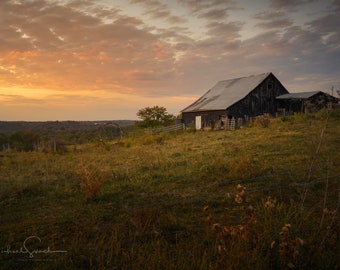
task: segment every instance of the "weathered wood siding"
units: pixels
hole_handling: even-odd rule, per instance
[[[278,100],[278,107],[284,109],[287,114],[290,114],[296,112],[302,112],[300,113],[309,112],[315,112],[320,110],[324,108],[331,108],[336,107],[339,101],[339,99],[333,96],[327,94],[323,92],[321,92],[308,98],[302,99],[290,99]]]
[[[235,118],[242,118],[255,117],[267,113],[273,115],[277,112],[277,102],[276,97],[280,95],[287,94],[288,92],[278,80],[271,74],[269,77],[260,84],[244,98],[227,109],[227,113],[229,117],[231,116]]]
[[[223,116],[226,116],[226,110],[217,110],[215,111],[206,111],[190,112],[186,112],[182,113],[182,120],[184,124],[189,125],[194,125],[196,116],[201,116],[202,118],[202,127],[206,127],[210,126],[215,125],[216,121],[220,121]]]
[[[230,119],[234,118],[240,120],[237,122],[243,122],[242,120],[261,115],[266,113],[274,115],[277,110],[277,102],[276,97],[287,93],[288,92],[276,77],[272,74],[271,74],[245,97],[224,110],[201,111],[193,112],[183,112],[182,117],[183,123],[187,125],[195,123],[195,116],[202,116],[202,127],[208,127],[220,123],[223,117]]]

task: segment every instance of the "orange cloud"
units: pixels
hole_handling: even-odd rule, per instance
[[[1,60],[7,62],[14,62],[20,60],[28,60],[28,61],[35,58],[39,56],[39,53],[36,51],[8,51],[10,52],[6,52],[2,55]]]
[[[156,57],[160,59],[172,57],[172,53],[169,50],[169,45],[168,47],[165,43],[158,41],[153,44],[153,48],[152,50]]]

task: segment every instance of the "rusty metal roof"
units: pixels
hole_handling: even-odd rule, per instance
[[[182,110],[182,112],[209,111],[212,110],[224,110],[232,105],[242,99],[253,90],[264,80],[272,73],[264,73],[262,74],[256,75],[221,81],[217,83],[214,87],[209,90],[201,97],[191,105]]]
[[[321,93],[321,91],[313,91],[311,92],[306,92],[290,93],[278,96],[276,99],[307,99],[319,93]]]

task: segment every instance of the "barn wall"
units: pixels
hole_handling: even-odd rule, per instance
[[[237,118],[244,118],[253,117],[267,113],[274,115],[277,110],[277,102],[276,97],[284,94],[289,93],[288,92],[281,83],[277,80],[275,76],[271,74],[271,75],[260,84],[243,99],[228,108],[228,115]]]
[[[303,99],[290,99],[278,100],[279,107],[284,108],[286,112],[288,114],[296,112],[315,112],[320,110],[324,108],[332,108],[336,106],[338,102],[338,99],[332,96],[322,92],[319,93],[309,98]]]
[[[304,110],[304,108],[303,101],[298,99],[285,99],[281,100],[278,100],[278,109],[279,107],[282,111],[284,109],[285,114],[289,114],[295,112],[303,112]]]
[[[196,116],[201,116],[202,118],[202,127],[208,127],[216,124],[217,121],[220,121],[222,116],[226,116],[226,111],[224,110],[217,110],[215,111],[208,111],[188,112],[183,112],[182,115],[182,120],[185,125],[195,124],[195,120]]]
[[[330,108],[334,107],[338,103],[338,99],[332,96],[322,92],[319,93],[311,97],[304,102],[304,105],[305,111],[310,112],[315,112],[320,110],[324,108]]]

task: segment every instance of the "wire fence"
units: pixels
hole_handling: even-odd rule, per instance
[[[180,124],[177,124],[165,127],[159,127],[146,129],[146,132],[150,134],[168,133],[182,131],[186,130],[185,129],[185,125],[182,123],[178,123]]]

